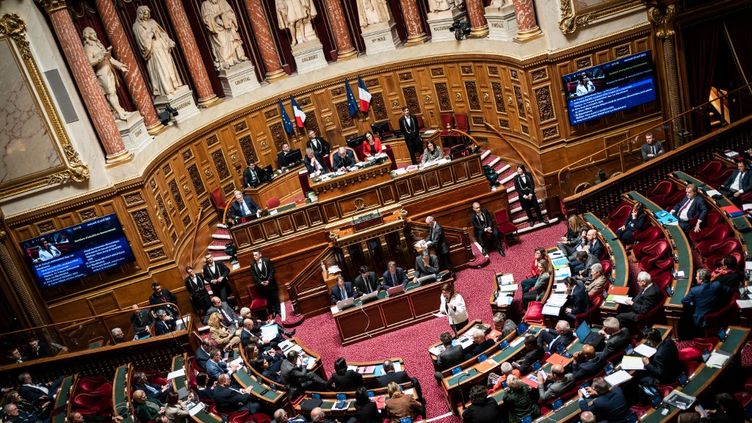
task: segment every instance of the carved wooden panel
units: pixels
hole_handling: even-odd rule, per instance
[[[169,184],[170,191],[172,195],[176,205],[179,211],[185,210],[185,204],[184,202],[176,181],[172,179]]]
[[[305,126],[306,132],[309,130],[314,130],[318,134],[322,133],[319,128],[317,116],[315,110],[306,111],[307,118],[306,116]],[[277,150],[281,150],[281,145],[279,145]],[[302,152],[304,155],[305,153],[303,150]]]
[[[281,149],[281,145],[287,142],[288,138],[283,126],[282,122],[277,122],[269,125],[269,129],[275,146],[278,146],[278,149]]]
[[[100,314],[119,309],[118,304],[113,292],[109,291],[89,298],[88,301],[90,307],[94,314]]]
[[[167,176],[171,174],[172,173],[172,169],[169,163],[165,163],[162,168],[162,170],[165,176]]]
[[[399,199],[410,197],[411,193],[409,181],[405,179],[401,179],[395,183],[395,186],[397,190],[397,194]]]
[[[78,213],[81,221],[84,221],[92,219],[97,217],[97,213],[95,209],[93,208],[85,208],[87,209],[80,210]]]
[[[461,65],[460,67],[461,75],[472,75],[474,74],[474,70],[472,65]]]
[[[264,232],[262,226],[259,224],[253,224],[255,225],[251,225],[250,229],[251,237],[251,242],[261,242],[264,238]]]
[[[190,179],[194,188],[195,193],[198,195],[202,194],[206,191],[200,173],[196,164],[194,163],[187,168]]]
[[[548,85],[534,89],[534,94],[538,108],[539,119],[541,123],[547,122],[556,118],[556,116],[552,102],[551,94],[550,90],[550,86]]]
[[[410,184],[410,188],[413,194],[413,195],[422,193],[426,192],[426,187],[423,178],[419,176],[409,177],[408,180]]]
[[[388,114],[383,95],[380,91],[372,93],[371,103],[370,107],[373,112],[375,120],[378,121],[388,119]]]
[[[191,223],[191,219],[190,215],[186,215],[182,217],[182,222],[184,226],[184,227],[188,227]]]
[[[218,143],[219,141],[218,136],[214,134],[206,138],[207,146],[210,147]]]
[[[306,214],[309,222],[312,225],[323,223],[324,221],[319,209],[317,208],[311,208],[306,210]]]
[[[292,213],[291,212],[291,216],[294,227],[298,230],[305,229],[311,226],[308,223],[307,217],[305,211],[296,211]]]
[[[511,69],[511,68],[509,69],[510,77],[511,79],[516,80],[518,79],[518,71],[515,69]]]
[[[294,233],[296,230],[292,217],[289,215],[281,216],[281,218],[277,220],[280,232],[283,235]]]
[[[444,69],[441,67],[437,67],[435,68],[431,68],[431,76],[434,77],[439,77],[444,76]]]
[[[252,231],[238,231],[234,236],[235,243],[237,248],[243,248],[252,244],[250,240],[249,235]]]
[[[264,118],[268,120],[273,118],[279,116],[279,110],[277,107],[273,107],[268,109],[264,112]]]
[[[466,92],[468,99],[468,103],[471,110],[481,110],[481,105],[475,81],[464,81]]]
[[[340,125],[343,129],[347,128],[351,128],[355,126],[354,121],[350,115],[348,105],[346,101],[341,101],[343,102],[336,103],[335,106]]]
[[[498,68],[499,67],[493,66],[488,66],[487,71],[489,75],[494,76],[498,76],[499,73]]]
[[[144,200],[140,191],[134,191],[122,195],[123,200],[128,207],[144,203]]]
[[[269,220],[262,222],[263,233],[265,234],[266,239],[273,239],[281,236],[280,230],[276,223],[277,219],[273,220]]]
[[[629,55],[631,52],[631,45],[632,44],[628,43],[626,44],[620,45],[613,48],[613,53],[615,57],[616,58]]]
[[[160,259],[166,258],[166,254],[163,248],[162,247],[158,247],[147,251],[147,255],[148,257],[151,262],[157,261]]]
[[[506,129],[510,129],[510,124],[508,119],[499,119],[499,124],[500,128]]]
[[[491,83],[496,111],[504,114],[506,111],[504,101],[502,85],[501,82],[493,82]]]
[[[130,212],[130,214],[139,234],[142,244],[146,245],[160,241],[148,212],[146,209],[141,209]]]
[[[397,202],[397,195],[392,186],[389,185],[384,187],[380,188],[379,193],[380,196],[384,205],[391,204]]]
[[[187,161],[193,158],[193,153],[191,149],[189,148],[188,148],[181,153],[183,161]]]
[[[530,73],[531,79],[534,82],[539,82],[548,79],[548,71],[546,67],[543,67],[532,70]]]
[[[549,140],[558,138],[559,134],[558,124],[554,126],[542,129],[542,133],[544,141],[545,140]]]
[[[517,106],[518,112],[519,117],[524,118],[526,117],[525,109],[523,99],[522,92],[520,87],[514,84],[513,89]]]
[[[412,81],[413,79],[413,77],[412,72],[400,72],[398,76],[399,76],[400,83],[401,82]]]
[[[434,84],[437,96],[439,106],[439,110],[443,112],[448,112],[452,111],[451,99],[448,88],[447,83],[443,82],[439,82]]]
[[[239,144],[244,158],[246,163],[256,162],[257,157],[251,136],[249,135],[244,135],[237,140]]]
[[[420,113],[421,109],[418,98],[415,86],[410,86],[408,87],[403,87],[402,90],[405,100],[405,105],[410,108],[411,113],[418,114]]]
[[[48,220],[46,221],[40,222],[36,224],[39,233],[42,234],[48,232],[54,231],[56,229],[53,221],[52,220]]]
[[[230,177],[231,175],[230,171],[228,167],[222,149],[217,150],[212,152],[211,155],[215,167],[221,180],[223,180]]]
[[[576,59],[575,60],[575,64],[577,69],[579,69],[586,68],[592,66],[592,60],[591,56],[586,56]]]
[[[333,203],[327,203],[323,205],[322,209],[326,221],[330,221],[336,219],[339,215],[339,211],[336,204],[332,202]]]
[[[167,227],[173,226],[168,214],[168,213],[161,195],[157,194],[156,199],[158,212],[162,219],[163,224]]]

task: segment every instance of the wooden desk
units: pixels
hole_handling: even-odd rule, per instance
[[[113,382],[112,398],[113,402],[113,415],[122,417],[122,423],[134,423],[134,417],[131,412],[132,408],[131,401],[131,393],[130,382],[132,370],[131,364],[129,363],[118,367],[115,371]]]
[[[73,389],[77,384],[78,374],[71,376],[66,376],[61,383],[60,388],[51,411],[51,423],[67,423],[67,417],[70,413],[72,403],[70,396],[73,390]]]
[[[355,391],[334,392],[330,391],[306,391],[300,399],[291,405],[295,414],[304,414],[301,405],[307,400],[316,397],[322,400],[320,407],[326,412],[326,417],[339,417],[343,421],[347,421],[346,417],[354,416],[356,412],[355,395]],[[340,394],[345,394],[345,401],[349,401],[349,408],[340,410],[333,410],[333,406],[338,402],[337,396]],[[386,397],[387,393],[387,387],[368,390],[374,394],[372,401],[378,400],[383,401],[387,399],[378,397]],[[415,398],[417,395],[413,387],[412,383],[408,382],[400,385],[404,394],[413,396]]]
[[[185,369],[185,375],[174,378],[171,382],[173,391],[180,395],[179,400],[185,400],[190,389],[187,382],[187,375],[190,374],[190,370],[186,354],[173,356],[171,367],[171,371],[177,371],[181,369]],[[222,418],[210,412],[207,407],[192,416],[192,421],[199,423],[222,423]]]
[[[368,388],[379,388],[378,378],[384,375],[383,365],[384,361],[389,360],[394,364],[395,372],[406,371],[404,360],[398,357],[392,358],[381,360],[376,360],[360,362],[348,362],[348,368],[357,372],[363,376],[364,385]],[[365,369],[358,370],[357,368],[367,368],[369,367],[373,367],[373,371],[369,372],[364,371]]]
[[[379,299],[361,306],[356,306],[333,314],[343,345],[347,345],[383,333],[402,327],[433,318],[433,313],[438,313],[442,283],[436,282],[413,289],[393,297],[386,297],[386,292],[380,292]]]
[[[390,180],[391,162],[386,160],[383,164],[373,165],[352,171],[324,180],[311,180],[310,189],[316,193],[320,201],[326,200],[337,196],[358,190]]]
[[[245,188],[244,193],[250,196],[257,205],[262,208],[266,208],[267,201],[274,197],[278,198],[282,204],[287,203],[302,192],[298,179],[298,172],[303,166],[301,164],[281,174],[276,174],[270,182],[261,185],[255,188]]]
[[[612,275],[610,275],[610,280],[611,286],[622,287],[629,287],[629,265],[625,248],[613,231],[592,213],[586,213],[582,216],[592,227],[598,231],[601,236],[604,243],[610,251],[610,256],[612,267]],[[602,317],[615,316],[618,310],[618,304],[611,302],[604,302],[601,306]]]

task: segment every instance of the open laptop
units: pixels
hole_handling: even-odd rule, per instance
[[[339,310],[343,310],[353,306],[354,302],[354,298],[350,297],[343,300],[337,301],[336,305]]]
[[[401,294],[401,293],[405,292],[405,290],[404,286],[400,284],[396,286],[388,288],[387,293],[389,297],[390,297]]]
[[[583,321],[576,330],[575,333],[577,337],[582,344],[588,344],[594,346],[598,346],[602,341],[603,343],[604,336],[597,332],[592,332],[590,327],[587,322]]]
[[[358,299],[364,304],[370,301],[374,300],[378,298],[378,291],[374,291],[370,293],[362,295]]]

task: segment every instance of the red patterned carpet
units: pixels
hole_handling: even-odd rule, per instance
[[[437,341],[440,334],[451,329],[445,319],[435,319],[401,329],[396,332],[382,335],[345,347],[341,346],[334,322],[329,313],[305,320],[297,329],[297,336],[310,349],[321,354],[327,374],[331,374],[334,361],[339,357],[343,357],[350,361],[364,361],[401,356],[405,361],[408,373],[420,380],[427,403],[427,414],[429,419],[450,412],[433,376],[433,369],[427,350],[428,346]],[[526,275],[532,261],[532,252],[535,247],[544,246],[552,246],[565,231],[564,223],[522,235],[521,241],[507,249],[507,255],[504,259],[495,251],[490,253],[491,261],[489,265],[480,269],[468,269],[457,273],[456,287],[465,299],[471,319],[481,319],[490,324],[492,316],[489,304],[489,298],[493,288],[493,276],[495,272],[512,272],[518,281]],[[460,418],[451,417],[437,420],[443,422],[458,422]]]

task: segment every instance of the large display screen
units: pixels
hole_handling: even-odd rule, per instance
[[[624,110],[636,107],[656,100],[656,88],[653,65],[650,51],[645,51],[640,53],[563,76],[563,83],[566,93],[570,125],[576,125]]]
[[[112,214],[70,227],[39,237],[21,242],[21,247],[25,253],[40,287],[47,288],[63,284],[134,261],[134,256],[116,215]]]

